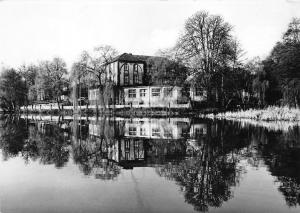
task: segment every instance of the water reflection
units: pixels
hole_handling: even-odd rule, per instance
[[[239,137],[244,133],[235,127],[230,130],[217,124],[214,124],[204,131],[208,133],[193,140],[188,140],[187,147],[187,153],[189,157],[177,163],[166,164],[157,169],[158,174],[168,179],[176,181],[184,195],[186,202],[192,204],[197,211],[208,211],[210,207],[220,207],[224,202],[229,200],[233,196],[232,187],[238,184],[243,172],[245,172],[244,168],[238,165],[243,153],[242,148],[246,145],[241,141],[234,139]],[[236,137],[233,137],[232,131],[235,131]]]
[[[286,204],[290,207],[295,207],[300,205],[300,131],[300,127],[293,127],[287,132],[274,132],[266,130],[258,132],[260,134],[253,134],[253,140],[258,143],[259,149],[260,154],[272,175],[276,177],[276,181],[280,184],[278,190],[283,194],[286,201]]]
[[[221,207],[223,203],[233,198],[235,189],[240,183],[247,170],[240,162],[245,160],[253,167],[260,167],[262,162],[266,165],[279,184],[278,189],[285,199],[288,206],[295,207],[300,206],[300,130],[298,126],[286,132],[272,131],[265,129],[232,122],[190,119],[186,118],[169,118],[165,119],[153,118],[111,118],[107,117],[83,119],[43,117],[17,118],[9,117],[0,120],[0,146],[4,160],[18,156],[22,157],[26,163],[37,161],[42,164],[50,164],[62,169],[67,163],[75,163],[81,172],[85,175],[94,177],[103,180],[117,180],[122,171],[139,167],[153,167],[157,175],[174,183],[182,193],[186,202],[193,206],[195,210],[203,212],[208,211],[213,207]]]

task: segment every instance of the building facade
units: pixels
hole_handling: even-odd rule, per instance
[[[174,86],[139,86],[137,87],[130,87],[124,88],[124,99],[125,105],[130,105],[131,107],[150,108],[162,108],[166,107],[171,108],[188,108],[190,107],[188,98],[183,95],[180,87]]]
[[[157,60],[162,61],[167,59],[161,57],[134,55],[125,53],[116,57],[108,64],[106,64],[106,75],[105,79],[113,83],[113,89],[111,88],[105,91],[102,89],[102,94],[110,94],[105,102],[105,97],[101,97],[99,88],[95,89],[90,89],[88,96],[90,105],[101,105],[101,104],[118,106],[121,107],[144,108],[190,108],[191,106],[190,102],[193,101],[198,102],[202,102],[206,100],[206,92],[191,87],[188,93],[184,93],[182,87],[170,85],[152,85],[147,78],[150,72],[150,64],[148,63],[150,59],[153,61]],[[152,68],[153,69],[159,69],[157,68]]]

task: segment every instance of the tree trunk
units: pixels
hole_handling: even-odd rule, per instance
[[[72,93],[73,105],[73,113],[76,114],[78,110],[78,105],[77,90],[77,84],[75,83],[72,89]]]
[[[295,107],[296,108],[298,108],[298,104],[296,96],[294,99]]]
[[[60,103],[59,98],[55,99],[57,100],[57,103],[59,111],[61,111]]]
[[[99,96],[100,104],[100,106],[104,108],[102,109],[106,109],[105,103],[104,94],[103,95],[104,91],[103,86],[100,86],[99,89],[99,94],[100,98]]]

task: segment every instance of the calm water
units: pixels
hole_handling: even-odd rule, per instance
[[[5,117],[0,120],[0,209],[0,213],[83,212],[109,212],[113,213],[134,212],[229,212],[300,212],[300,127],[294,127],[289,130],[277,131],[226,121],[198,120],[186,118],[157,119],[153,118],[133,119],[120,118],[78,119],[50,117],[30,117],[30,119]]]

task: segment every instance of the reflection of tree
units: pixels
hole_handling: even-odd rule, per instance
[[[68,162],[70,153],[69,135],[68,128],[64,130],[61,126],[65,127],[69,125],[68,123],[62,123],[38,122],[33,122],[27,125],[27,121],[13,117],[6,119],[0,119],[0,147],[3,153],[4,159],[16,156],[20,153],[26,162],[39,160],[43,164],[54,164],[57,168],[61,168]],[[120,128],[116,127],[114,122],[113,122],[108,119],[103,119],[96,124],[100,129],[100,136],[95,136],[89,135],[88,123],[83,121],[78,122],[76,120],[72,122],[73,127],[73,139],[72,148],[74,160],[79,166],[80,170],[82,170],[84,174],[88,175],[94,173],[96,178],[107,179],[114,179],[120,172],[120,168],[111,156],[116,149],[116,142],[115,138],[116,132],[120,131]]]
[[[27,134],[25,121],[16,117],[6,117],[6,119],[1,119],[0,122],[0,147],[2,150],[3,156],[6,161],[9,157],[12,157],[17,156],[22,149],[24,144],[25,139]]]
[[[151,164],[164,164],[170,161],[177,161],[184,158],[186,154],[186,149],[187,145],[185,140],[175,140],[171,139],[165,140],[154,139],[150,140],[144,140],[145,142],[145,146],[147,158],[147,162]]]
[[[115,136],[114,131],[115,133],[114,123],[105,118],[96,123],[97,129],[97,135],[90,135],[87,137],[82,137],[82,135],[87,135],[88,128],[77,127],[73,128],[73,135],[77,135],[73,139],[72,148],[73,146],[73,154],[74,162],[79,165],[80,170],[86,175],[90,175],[93,174],[96,178],[103,179],[113,179],[117,177],[120,173],[121,168],[117,164],[112,158],[113,153],[112,152],[117,149],[117,142],[114,138]],[[73,125],[78,125],[75,121]]]
[[[57,124],[48,122],[32,122],[12,117],[0,120],[0,146],[5,160],[11,157],[20,156],[24,158],[26,162],[39,161],[44,164],[53,164],[58,168],[62,167],[67,163],[71,151],[74,161],[85,175],[91,175],[102,180],[115,179],[120,174],[122,165],[126,169],[138,166],[156,166],[156,170],[159,175],[177,183],[184,195],[186,202],[194,206],[197,211],[207,211],[212,207],[219,207],[233,196],[232,187],[239,183],[241,176],[245,170],[239,163],[241,159],[246,160],[253,166],[259,167],[262,161],[268,166],[270,172],[279,184],[278,188],[285,198],[288,206],[295,207],[300,205],[300,128],[296,127],[287,132],[275,132],[260,128],[248,126],[242,126],[238,123],[223,121],[211,122],[205,121],[207,129],[204,134],[195,135],[189,138],[188,126],[183,128],[181,139],[163,139],[124,137],[124,121],[118,121],[105,118],[95,121],[72,121],[72,132],[69,132],[69,123],[65,122]],[[68,142],[72,135],[72,144]],[[204,121],[194,121],[200,123]]]
[[[225,156],[215,159],[207,153],[203,154],[199,154],[199,156],[191,157],[177,164],[167,164],[158,169],[159,175],[166,177],[171,180],[175,180],[180,187],[180,189],[184,194],[186,201],[194,206],[196,211],[208,211],[209,207],[220,207],[222,203],[228,200],[232,197],[231,187],[236,185],[240,177],[240,174],[236,164],[235,159]]]
[[[44,164],[55,164],[57,168],[64,166],[67,161],[68,163],[69,154],[68,145],[66,140],[62,129],[60,129],[58,125],[48,124],[42,123],[38,123],[34,125],[27,125],[26,121],[22,119],[14,118],[9,119],[1,121],[1,132],[0,130],[1,138],[1,147],[5,160],[9,157],[16,156],[20,153],[27,163],[30,159],[34,161],[38,159]]]
[[[86,141],[81,141],[81,144],[79,146],[73,147],[73,154],[74,162],[79,165],[80,170],[86,175],[94,174],[96,178],[103,179],[113,179],[118,176],[120,172],[120,168],[117,163],[108,157],[106,149],[106,143],[103,138],[101,139],[95,139],[97,140],[89,139]]]
[[[40,155],[38,145],[39,142],[37,136],[38,132],[35,126],[29,126],[28,129],[29,134],[28,139],[25,140],[24,146],[22,150],[22,155],[26,162],[29,162],[30,159],[34,161],[38,159]]]
[[[279,186],[279,190],[284,196],[286,200],[287,205],[291,207],[294,206],[300,205],[300,162],[300,127],[295,127],[287,132],[276,132],[262,131],[258,137],[266,139],[260,141],[260,153],[264,159],[266,165],[268,165],[270,171],[273,176],[277,177],[277,181],[280,185]]]
[[[68,147],[69,145],[63,130],[57,124],[41,123],[41,122],[36,124],[36,126],[29,126],[28,131],[29,129],[29,137],[24,146],[22,152],[23,157],[27,160],[29,159],[33,160],[40,159],[40,162],[44,164],[54,164],[58,168],[63,167],[68,161],[69,155],[69,151]]]
[[[157,173],[165,178],[176,181],[184,195],[186,202],[192,204],[197,211],[208,211],[210,207],[220,207],[224,202],[229,200],[233,196],[231,188],[239,182],[243,169],[238,164],[241,157],[240,149],[246,144],[239,140],[240,136],[245,136],[243,131],[240,131],[238,126],[231,126],[231,129],[219,123],[214,125],[209,125],[208,134],[205,138],[198,138],[197,140],[188,142],[189,144],[187,148],[189,157],[181,161],[177,161],[170,162],[159,167],[157,167]]]
[[[63,139],[60,134],[55,135],[55,133],[53,136],[49,136],[41,137],[40,144],[39,142],[40,148],[39,146],[40,154],[40,159],[42,163],[47,164],[55,164],[55,166],[59,168],[62,167],[68,162],[69,154],[68,146]]]

